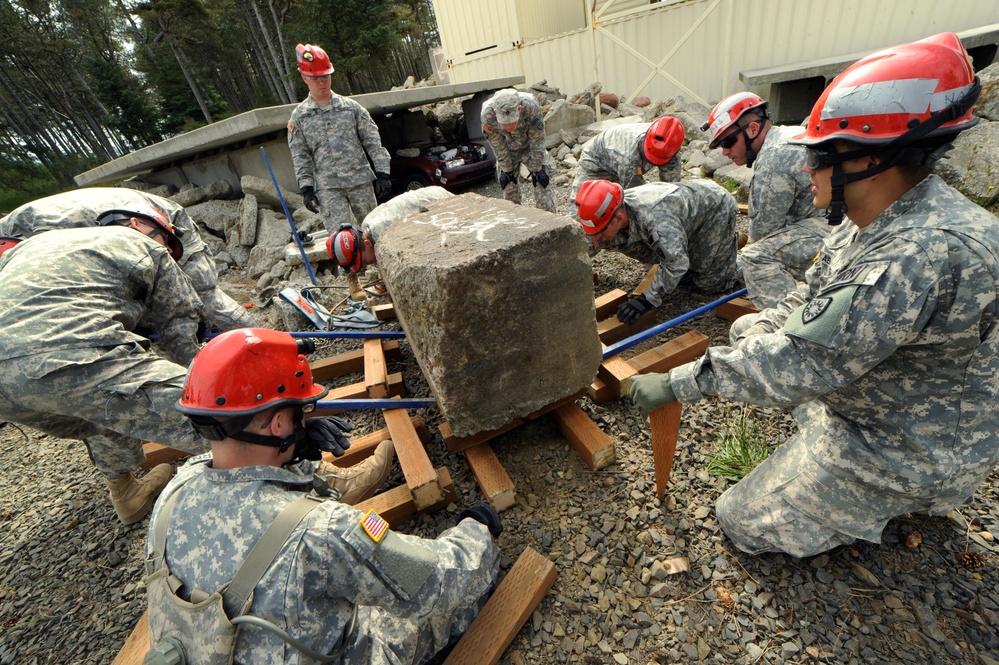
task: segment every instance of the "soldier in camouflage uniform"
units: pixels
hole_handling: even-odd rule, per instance
[[[152,644],[174,634],[182,642],[189,662],[219,649],[215,641],[206,644],[205,631],[188,630],[190,604],[228,584],[255,543],[283,509],[321,485],[313,474],[320,449],[342,454],[348,444],[337,428],[315,423],[319,418],[302,421],[302,411],[328,392],[314,382],[299,342],[282,332],[260,329],[228,332],[211,341],[195,359],[179,406],[211,440],[212,455],[188,461],[168,487],[154,509],[147,547],[147,572],[160,571],[165,564],[182,585],[173,599],[162,584],[150,582],[149,624]],[[318,497],[319,504],[298,523],[257,584],[245,613],[270,621],[313,650],[326,654],[343,649],[335,662],[387,665],[424,663],[464,631],[483,604],[498,575],[499,552],[491,537],[502,531],[498,515],[486,503],[464,510],[457,525],[431,540],[395,533],[377,514]],[[244,624],[234,639],[235,663],[316,663],[270,632]],[[156,555],[154,533],[166,518],[165,561]]]
[[[680,182],[682,172],[679,151],[683,144],[685,135],[682,123],[674,117],[664,117],[653,123],[632,123],[613,126],[600,133],[585,144],[580,155],[572,191],[573,200],[583,182],[601,179],[620,184],[626,189],[646,184],[644,174],[657,167],[660,182]]]
[[[174,409],[189,363],[199,347],[195,335],[201,318],[202,302],[171,254],[181,246],[164,216],[161,225],[136,213],[129,228],[117,226],[59,230],[36,234],[0,257],[0,315],[5,331],[0,337],[0,418],[39,429],[53,436],[83,440],[108,486],[118,517],[127,524],[142,520],[171,475],[170,464],[159,465],[139,480],[132,473],[145,459],[141,440],[148,439],[194,453],[204,452],[208,445]],[[160,333],[156,354],[148,351],[148,340],[132,332],[139,325]]]
[[[216,326],[221,330],[252,326],[254,322],[250,314],[219,287],[214,257],[200,236],[197,227],[184,208],[175,202],[155,195],[126,188],[84,188],[36,200],[21,206],[0,220],[0,236],[28,238],[39,232],[60,229],[96,226],[98,215],[108,210],[138,206],[152,207],[166,215],[178,231],[184,248],[179,264],[203,302],[207,322]]]
[[[930,172],[958,134],[977,122],[970,110],[981,89],[959,37],[945,33],[913,43],[894,47],[859,60],[836,78],[816,103],[804,132],[794,140],[808,149],[806,169],[816,190],[815,202],[837,221],[848,211],[855,227],[836,233],[805,282],[780,305],[761,314],[751,334],[743,334],[738,347],[710,348],[703,358],[663,374],[635,377],[631,397],[644,413],[672,401],[693,402],[711,395],[764,405],[794,406],[799,431],[758,467],[720,497],[715,509],[721,526],[738,547],[750,553],[781,551],[802,558],[860,539],[878,542],[888,519],[909,512],[945,513],[968,499],[999,462],[997,397],[999,388],[999,221]]]
[[[802,170],[805,159],[804,148],[788,143],[802,128],[772,125],[766,109],[767,103],[752,93],[742,92],[729,96],[715,106],[703,128],[711,133],[711,148],[722,146],[723,153],[735,163],[752,167],[754,172],[749,191],[749,244],[741,249],[737,261],[751,300],[760,309],[774,306],[803,279],[830,228],[814,204],[808,177]]]
[[[551,174],[556,170],[546,150],[546,137],[543,116],[540,106],[533,95],[510,88],[499,91],[483,104],[481,111],[481,122],[482,128],[496,156],[499,180],[504,199],[520,205],[521,201],[519,174],[521,163],[528,169],[533,186],[535,207],[554,213],[556,208],[552,191],[549,186]]]
[[[621,305],[617,314],[619,321],[632,324],[646,312],[659,305],[682,281],[688,281],[697,289],[709,293],[729,291],[739,279],[736,263],[736,201],[724,188],[710,180],[692,180],[679,183],[653,183],[625,190],[618,184],[603,180],[593,180],[583,184],[574,201],[584,231],[592,238],[597,249],[607,247],[620,251],[644,263],[658,263],[660,267],[645,293]]]
[[[333,68],[325,51],[317,46],[298,44],[296,50],[299,71],[310,92],[309,97],[294,108],[288,126],[288,141],[297,181],[309,210],[320,213],[324,226],[332,236],[343,224],[359,223],[377,205],[376,198],[386,197],[391,191],[389,152],[382,146],[377,127],[367,110],[355,101],[334,93],[330,87]]]

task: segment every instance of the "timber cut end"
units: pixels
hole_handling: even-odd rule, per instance
[[[427,204],[427,211],[400,219],[385,231],[376,245],[377,262],[393,299],[395,309],[419,364],[455,437],[464,437],[502,426],[589,386],[602,359],[592,294],[592,269],[583,232],[574,219],[469,193]]]

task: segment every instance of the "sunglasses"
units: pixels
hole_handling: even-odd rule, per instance
[[[735,145],[739,138],[742,132],[737,130],[736,131],[720,141],[717,145],[723,149],[731,149]]]

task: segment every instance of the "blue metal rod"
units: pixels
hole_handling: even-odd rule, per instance
[[[362,410],[389,409],[415,409],[432,407],[437,403],[435,399],[429,398],[406,398],[404,399],[345,399],[322,401],[316,402],[316,408],[323,409]]]
[[[288,332],[292,337],[299,338],[346,339],[367,339],[371,338],[392,339],[404,339],[406,334],[402,331],[358,330],[348,330],[346,331],[304,331]],[[222,333],[207,333],[204,338],[209,339],[217,336]],[[154,337],[150,335],[150,340]]]
[[[260,150],[266,166],[274,185],[285,215],[288,222],[291,228],[292,236],[296,243],[300,252],[309,277],[313,285],[319,285],[311,266],[295,225],[284,198],[277,180],[271,166],[265,150],[261,145]]]
[[[604,349],[603,354],[603,361],[627,350],[654,336],[683,323],[697,316],[713,309],[733,299],[747,294],[747,289],[744,288],[740,290],[700,307],[680,316],[620,341]]]

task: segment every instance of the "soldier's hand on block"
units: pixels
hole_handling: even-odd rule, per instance
[[[658,374],[653,373],[633,376],[629,396],[634,405],[639,409],[643,417],[647,417],[656,408],[673,403],[677,401],[672,388],[669,374]]]
[[[640,317],[648,311],[652,309],[652,304],[642,295],[636,298],[631,299],[621,305],[618,310],[617,315],[618,320],[623,323],[630,324],[637,322]]]

